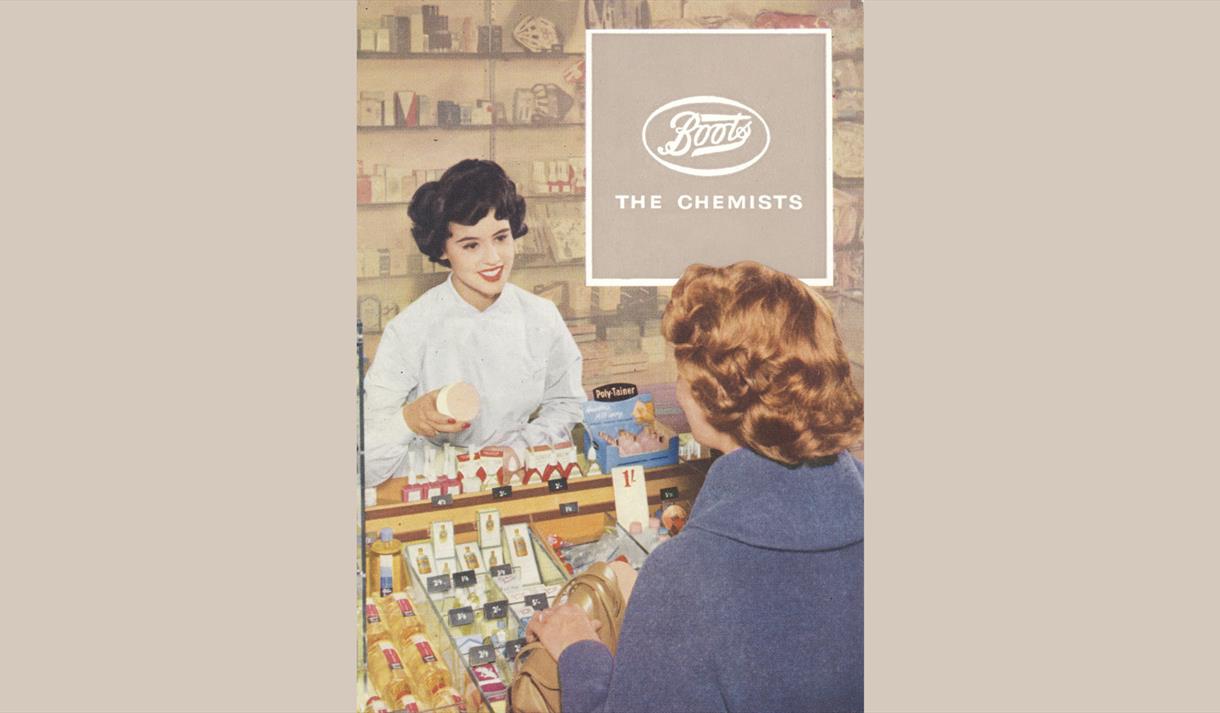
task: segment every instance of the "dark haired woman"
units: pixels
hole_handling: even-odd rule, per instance
[[[850,367],[827,302],[794,278],[756,263],[742,262],[722,268],[691,265],[675,285],[661,325],[678,364],[677,397],[697,441],[725,453],[711,467],[681,534],[656,548],[642,567],[626,608],[615,655],[599,641],[592,620],[577,606],[565,602],[532,616],[527,629],[558,662],[563,713],[599,711],[733,711],[737,712],[860,711],[863,707],[863,465],[845,449],[858,439],[863,425],[863,403],[851,381]]]
[[[580,420],[584,393],[581,381],[581,354],[555,305],[509,283],[515,252],[515,240],[527,233],[525,202],[501,167],[492,161],[468,159],[451,166],[439,180],[419,186],[408,208],[415,243],[431,261],[450,268],[448,280],[422,295],[387,324],[366,379],[366,473],[370,486],[403,473],[412,442],[442,438],[453,444],[477,448],[489,445],[512,447],[522,458],[528,446],[569,440],[571,427]],[[436,396],[441,387],[460,380],[473,385],[480,395],[480,413],[471,423],[456,422],[437,410]]]

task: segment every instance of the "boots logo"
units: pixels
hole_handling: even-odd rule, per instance
[[[761,159],[768,149],[771,139],[769,127],[759,113],[742,103],[717,96],[693,96],[668,102],[651,113],[643,125],[642,134],[643,143],[650,156],[663,166],[681,173],[696,176],[723,176],[743,171]]]

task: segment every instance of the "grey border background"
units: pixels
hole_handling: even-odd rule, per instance
[[[349,711],[354,657],[352,477],[354,362],[351,335],[354,51],[349,4],[1,3],[0,35],[10,107],[4,132],[4,196],[7,427],[0,523],[6,573],[2,711]],[[867,3],[869,95],[867,708],[879,711],[1212,711],[1220,707],[1213,673],[1218,620],[1214,456],[1214,174],[1218,104],[1210,91],[1220,3]],[[68,675],[50,665],[67,650],[82,662]],[[267,519],[273,504],[286,503],[293,515]]]

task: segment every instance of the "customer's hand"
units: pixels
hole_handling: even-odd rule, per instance
[[[414,434],[427,438],[435,437],[439,433],[453,433],[462,431],[470,427],[470,423],[462,423],[441,413],[437,409],[437,394],[441,390],[437,389],[423,395],[403,407],[402,412],[403,418],[406,424]]]
[[[561,654],[568,646],[579,641],[588,640],[600,641],[597,634],[602,622],[590,619],[585,611],[573,604],[564,603],[536,613],[531,617],[526,630],[526,641],[539,640],[550,654],[558,661]]]

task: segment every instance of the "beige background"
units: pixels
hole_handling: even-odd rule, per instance
[[[723,265],[750,258],[807,279],[827,277],[826,193],[827,189],[826,150],[826,35],[814,34],[740,34],[720,32],[689,34],[594,34],[589,92],[593,107],[591,181],[592,276],[597,279],[677,279],[691,262]],[[676,99],[706,95],[726,97],[744,104],[760,114],[771,130],[771,145],[757,164],[727,176],[689,176],[659,165],[644,148],[640,131],[653,110]],[[802,198],[801,210],[680,210],[677,199],[681,194],[698,195],[799,194]],[[662,195],[662,209],[620,209],[616,194]],[[756,154],[754,133],[746,146],[727,155],[745,158]],[[679,164],[721,166],[714,158],[687,160]],[[755,121],[754,131],[761,137],[763,128]]]
[[[5,568],[2,711],[346,711],[351,699],[354,501],[351,487],[354,372],[350,335],[354,57],[349,4],[1,4],[0,35],[10,107],[3,133],[5,269],[7,427],[0,523]],[[868,3],[872,119],[869,123],[870,247],[867,708],[880,711],[1216,711],[1220,701],[1213,679],[1218,622],[1214,459],[1213,214],[1218,108],[1210,91],[1220,4]]]

